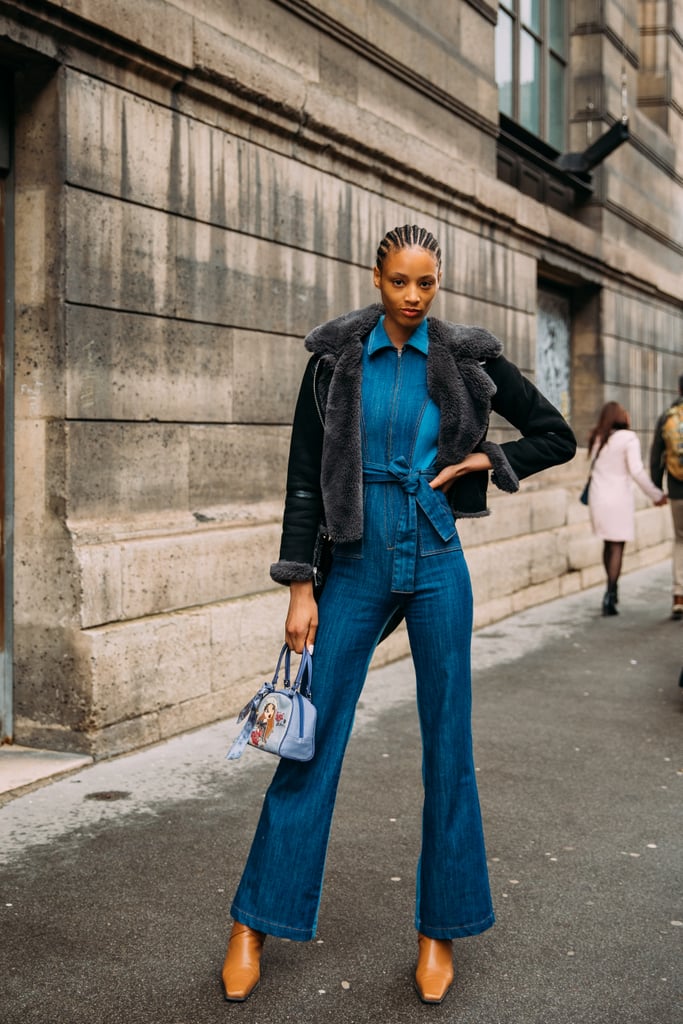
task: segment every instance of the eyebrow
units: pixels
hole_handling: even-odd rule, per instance
[[[421,281],[426,280],[436,280],[436,274],[429,273],[418,277],[417,280]],[[411,275],[396,271],[388,276],[395,277],[407,278]]]

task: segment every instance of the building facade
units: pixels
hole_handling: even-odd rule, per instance
[[[505,351],[566,413],[582,444],[603,402],[614,397],[628,407],[646,453],[652,427],[683,369],[683,16],[681,3],[628,0],[433,0],[116,0],[0,0],[0,230],[4,403],[2,453],[4,491],[1,731],[18,742],[107,756],[234,713],[269,670],[282,633],[287,594],[269,581],[268,567],[277,556],[289,427],[304,360],[303,337],[316,322],[374,300],[370,270],[378,240],[395,224],[419,221],[438,235],[446,258],[437,316],[486,326],[503,340]],[[524,484],[518,496],[492,495],[492,517],[462,524],[480,626],[518,609],[601,581],[600,551],[577,499],[587,468],[583,458]],[[638,540],[627,548],[627,569],[669,557],[668,512],[638,500]],[[377,652],[385,660],[406,653],[401,630]]]

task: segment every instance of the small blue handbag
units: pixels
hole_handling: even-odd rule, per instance
[[[315,750],[315,730],[317,714],[311,699],[312,658],[308,650],[304,649],[295,681],[291,683],[291,652],[285,643],[281,650],[272,681],[264,683],[254,696],[241,711],[236,721],[245,723],[227,754],[227,759],[238,759],[247,745],[286,758],[307,762],[313,758]],[[277,682],[284,662],[284,687],[279,689]]]

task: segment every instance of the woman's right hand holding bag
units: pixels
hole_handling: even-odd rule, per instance
[[[301,654],[305,646],[312,653],[318,625],[318,606],[313,593],[313,586],[311,581],[290,583],[290,592],[289,607],[285,625],[285,641],[288,647],[296,653]]]

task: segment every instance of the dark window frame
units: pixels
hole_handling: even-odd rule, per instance
[[[568,121],[569,67],[569,15],[568,4],[564,4],[564,24],[562,34],[564,53],[551,44],[551,22],[550,6],[556,0],[539,0],[540,16],[538,28],[522,22],[520,7],[521,0],[500,0],[497,30],[501,23],[501,14],[507,16],[512,22],[512,71],[511,109],[500,113],[508,117],[522,128],[548,145],[559,143],[557,150],[566,149]],[[539,130],[535,131],[522,121],[521,46],[526,35],[540,48],[540,80],[538,90]],[[551,105],[550,96],[551,74],[550,69],[554,61],[563,69],[563,108],[560,135],[554,138],[550,121]],[[500,87],[499,73],[496,68],[496,79]]]

